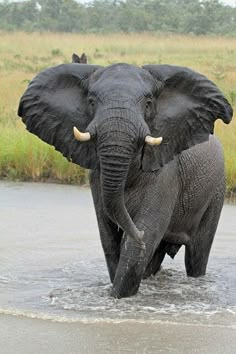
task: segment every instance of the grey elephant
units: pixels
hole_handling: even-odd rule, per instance
[[[142,68],[126,64],[117,64],[106,67],[73,63],[56,66],[41,72],[32,81],[21,99],[18,112],[28,130],[56,148],[70,161],[90,170],[90,182],[100,235],[112,286],[111,295],[117,298],[126,297],[136,294],[142,279],[157,273],[166,254],[173,258],[181,246],[185,245],[185,263],[187,276],[197,277],[205,274],[210,250],[217,227],[224,199],[225,185],[224,163],[221,145],[213,135],[215,119],[221,118],[227,125],[231,120],[233,112],[231,106],[217,87],[204,76],[188,68],[166,65],[147,65]]]

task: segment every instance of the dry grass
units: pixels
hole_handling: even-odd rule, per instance
[[[22,128],[16,113],[18,102],[28,83],[35,75],[39,71],[47,67],[70,61],[72,52],[80,54],[84,51],[88,54],[89,63],[94,63],[104,65],[120,62],[126,62],[132,64],[141,65],[149,63],[166,63],[191,67],[207,76],[218,85],[232,104],[236,109],[236,38],[214,37],[201,37],[173,35],[129,34],[114,34],[108,35],[82,34],[10,33],[0,32],[0,176],[5,176],[9,178],[26,179],[42,179],[51,178],[69,182],[83,182],[86,176],[82,169],[69,163],[51,148],[26,132]],[[220,138],[224,146],[226,162],[228,189],[236,188],[236,123],[234,120],[229,127],[222,124],[217,124],[216,133]]]

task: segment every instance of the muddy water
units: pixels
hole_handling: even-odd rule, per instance
[[[86,188],[48,184],[10,183],[0,182],[0,318],[5,314],[65,323],[80,323],[96,324],[98,329],[102,323],[122,324],[131,323],[146,328],[147,324],[153,324],[196,325],[226,329],[236,329],[236,206],[225,204],[210,258],[207,276],[197,279],[186,278],[184,268],[184,250],[180,251],[173,262],[169,257],[165,259],[162,270],[157,276],[142,282],[139,292],[135,297],[117,300],[110,297],[110,284],[101,246],[90,191]]]

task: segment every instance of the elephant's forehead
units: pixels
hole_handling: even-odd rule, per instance
[[[90,84],[90,88],[95,91],[108,90],[108,91],[115,88],[121,88],[123,91],[126,87],[129,91],[136,90],[140,90],[146,93],[151,92],[153,85],[153,81],[150,75],[144,70],[138,67],[132,65],[126,64],[116,64],[105,68],[94,74]]]

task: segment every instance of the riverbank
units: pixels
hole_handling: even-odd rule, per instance
[[[10,354],[14,353],[23,354],[49,354],[53,353],[62,354],[67,353],[90,354],[108,354],[127,353],[144,354],[165,353],[208,354],[212,353],[219,354],[231,354],[235,353],[236,341],[236,330],[231,328],[213,326],[173,324],[159,323],[139,323],[130,321],[118,323],[111,322],[83,323],[78,322],[76,323],[56,322],[38,319],[32,319],[21,316],[9,316],[0,314],[0,345],[4,350],[4,354]]]
[[[26,177],[22,179],[20,178],[7,178],[9,177],[0,178],[0,182],[7,183],[30,183],[35,184],[33,183],[47,184],[66,185],[70,186],[85,187],[90,188],[88,175],[88,171],[81,169],[82,170],[83,170],[79,176],[78,175],[78,179],[72,180],[70,178],[65,180],[63,179],[59,179],[51,177],[37,180],[29,178]],[[232,190],[227,190],[225,194],[225,203],[228,204],[236,204],[236,188],[234,187],[233,186]],[[78,168],[80,169],[79,165]],[[80,173],[79,170],[78,173]]]

